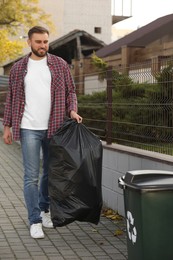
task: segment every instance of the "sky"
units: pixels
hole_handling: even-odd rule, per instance
[[[123,15],[129,15],[131,11],[132,17],[120,22],[115,25],[117,29],[132,29],[134,30],[139,28],[155,20],[160,17],[173,13],[173,0],[123,0],[123,7],[122,6],[122,0],[120,2],[119,0],[115,0],[115,4],[119,3],[121,2],[121,6],[119,6],[120,13],[121,13],[123,8]],[[132,2],[132,9],[130,9],[130,2]]]

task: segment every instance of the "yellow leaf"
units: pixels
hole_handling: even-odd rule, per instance
[[[111,214],[110,215],[106,215],[106,217],[110,219],[114,218],[115,215]]]
[[[102,216],[103,216],[109,219],[114,220],[120,221],[123,220],[123,217],[113,210],[111,209],[104,209],[102,212]]]
[[[106,216],[112,214],[113,214],[113,210],[111,209],[107,209],[103,210],[103,215]]]
[[[123,231],[121,230],[116,230],[114,234],[114,236],[119,236],[123,234]]]

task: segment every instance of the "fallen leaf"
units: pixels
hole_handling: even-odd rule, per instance
[[[99,232],[95,229],[92,229],[92,232]]]
[[[121,230],[116,230],[114,234],[114,236],[119,236],[123,234],[123,231]]]

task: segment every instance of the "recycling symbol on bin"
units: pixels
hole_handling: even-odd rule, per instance
[[[127,231],[129,239],[130,240],[131,240],[133,244],[135,244],[137,239],[137,231],[135,226],[134,225],[134,219],[131,212],[129,211],[127,211]]]

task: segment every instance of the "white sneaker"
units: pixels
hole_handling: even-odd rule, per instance
[[[51,217],[49,212],[45,213],[44,211],[41,211],[41,215],[40,215],[42,218],[42,223],[43,227],[49,228],[53,228],[53,223],[51,219]]]
[[[44,234],[42,228],[42,223],[35,223],[37,224],[32,224],[30,228],[30,233],[31,237],[36,239],[43,238],[44,238]]]

